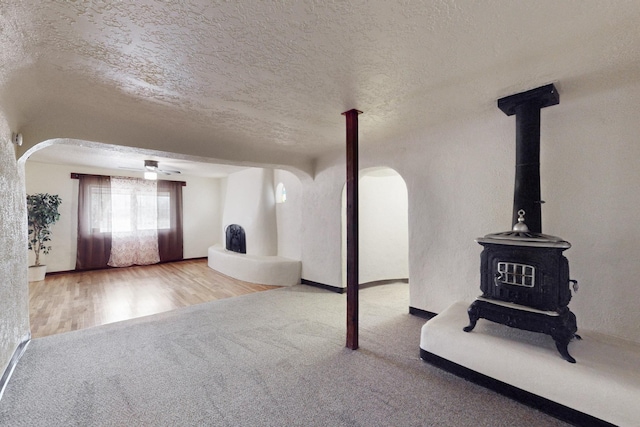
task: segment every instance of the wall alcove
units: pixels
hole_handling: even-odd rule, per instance
[[[359,185],[359,283],[364,283],[393,280],[405,280],[409,278],[408,255],[408,194],[405,180],[394,170],[387,167],[378,167],[364,170],[360,172]],[[346,287],[346,187],[344,187],[342,197],[342,284]]]

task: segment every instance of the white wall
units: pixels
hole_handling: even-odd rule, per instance
[[[244,228],[246,235],[246,244],[247,254],[271,256],[278,254],[277,230],[274,176],[273,169],[250,168],[231,174],[227,177],[226,184],[224,208],[222,227],[222,236],[227,226],[231,224],[238,224]]]
[[[276,203],[277,239],[277,255],[297,260],[301,260],[301,240],[302,218],[302,183],[293,173],[282,170],[274,170],[274,188],[280,183],[285,185],[287,195],[286,202],[282,203]]]
[[[409,277],[408,244],[408,211],[407,188],[405,183],[401,176],[391,169],[387,168],[377,168],[360,172],[358,193],[359,199],[359,282],[364,283],[394,279],[405,279]],[[346,288],[346,184],[342,193],[342,285]]]
[[[58,165],[26,161],[26,194],[43,193],[57,194],[63,199],[60,208],[60,219],[52,228],[51,252],[43,257],[49,272],[75,270],[77,240],[78,180],[70,179],[71,172],[93,174],[141,177],[139,173],[118,170],[87,168],[65,165]],[[222,237],[220,233],[222,208],[220,179],[195,177],[180,175],[177,180],[185,181],[187,185],[183,189],[183,203],[184,251],[184,259],[206,257],[208,247],[216,243],[222,243]],[[29,261],[33,263],[33,253],[29,250]]]
[[[221,231],[222,217],[224,206],[224,200],[222,196],[222,180],[214,178],[193,177],[180,175],[187,184],[183,189],[183,199],[184,253],[184,259],[206,257],[210,246],[224,241],[224,236]]]
[[[48,255],[41,255],[41,263],[46,264],[48,272],[75,270],[77,239],[78,180],[70,179],[70,172],[81,172],[66,165],[56,165],[27,161],[25,165],[25,182],[27,194],[46,193],[59,195],[62,201],[59,207],[60,219],[51,228],[51,239],[50,243],[51,249]],[[28,251],[29,265],[34,263],[34,252]]]
[[[302,226],[302,278],[311,281],[335,287],[341,287],[342,283],[341,250],[341,195],[345,180],[345,154],[329,153],[317,159],[315,178],[311,181],[303,180],[304,219]]]
[[[640,342],[640,285],[640,222],[637,214],[640,210],[640,122],[637,118],[640,101],[640,83],[626,82],[623,86],[592,92],[568,85],[561,91],[561,104],[542,110],[541,143],[541,178],[543,205],[542,232],[563,237],[574,246],[564,253],[569,259],[572,279],[580,281],[580,290],[570,303],[570,308],[577,316],[579,328],[592,330]],[[479,266],[481,247],[473,239],[487,234],[510,229],[515,165],[515,118],[505,116],[492,102],[484,113],[429,129],[415,130],[401,139],[382,146],[366,145],[366,135],[361,134],[360,169],[384,164],[394,169],[406,180],[409,202],[410,306],[438,313],[457,300],[472,301],[479,293]],[[303,278],[335,286],[340,283],[340,200],[344,179],[344,156],[333,152],[319,159],[314,180],[304,184],[306,210],[313,214],[305,217],[303,228]]]

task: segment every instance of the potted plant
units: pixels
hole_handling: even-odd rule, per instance
[[[27,195],[28,236],[28,249],[34,251],[35,257],[34,265],[29,267],[29,281],[36,281],[44,279],[46,272],[46,265],[40,264],[40,253],[47,255],[52,247],[46,243],[52,239],[50,239],[51,232],[50,227],[59,220],[60,215],[57,209],[61,203],[61,198],[57,195],[51,195],[47,193],[39,193],[32,195]]]

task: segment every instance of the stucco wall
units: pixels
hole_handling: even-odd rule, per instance
[[[542,232],[563,237],[574,246],[564,253],[569,259],[572,278],[580,281],[580,289],[569,306],[577,316],[579,327],[640,342],[640,287],[637,282],[640,275],[640,224],[637,213],[640,209],[640,163],[640,122],[637,117],[640,83],[598,92],[581,92],[581,88],[564,87],[559,105],[542,110],[541,143],[541,178],[543,205]],[[486,234],[510,229],[513,194],[515,143],[515,118],[505,116],[492,102],[484,113],[443,124],[436,128],[414,131],[402,139],[382,146],[366,145],[366,130],[361,129],[360,167],[387,166],[397,170],[407,183],[409,204],[410,306],[439,313],[457,300],[472,301],[479,293],[479,266],[481,247],[473,240]],[[303,278],[333,285],[339,284],[340,259],[339,200],[344,182],[344,155],[334,154],[322,157],[318,163],[314,181],[305,184],[306,211],[314,213],[305,217],[303,242]]]
[[[341,270],[341,194],[346,175],[344,162],[346,156],[336,153],[330,153],[319,158],[317,162],[315,175],[313,181],[303,181],[304,217],[302,225],[302,278],[335,287],[340,287],[342,283]]]
[[[293,173],[282,170],[274,170],[274,185],[276,188],[279,183],[285,184],[287,198],[285,203],[276,203],[277,239],[277,255],[297,260],[301,260],[301,237],[302,205],[303,201],[302,196],[302,183]]]
[[[26,214],[26,195],[24,189],[22,166],[17,164],[15,157],[14,147],[7,137],[12,134],[0,116],[0,271],[0,375],[4,373],[17,347],[21,342],[29,337],[29,319],[26,242],[27,237]]]
[[[28,194],[46,192],[59,195],[62,199],[60,207],[60,219],[52,228],[51,252],[43,257],[49,272],[75,270],[77,238],[78,180],[70,179],[70,172],[94,174],[141,177],[139,173],[118,170],[89,168],[65,165],[57,165],[26,161],[26,188]],[[180,175],[177,179],[186,182],[183,193],[184,259],[206,257],[208,247],[223,240],[220,233],[221,226],[222,204],[220,179],[196,177]],[[33,263],[33,253],[29,250],[29,260]]]

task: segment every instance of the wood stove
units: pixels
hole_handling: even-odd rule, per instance
[[[490,234],[476,240],[484,248],[481,255],[481,294],[468,309],[470,324],[464,328],[464,332],[471,332],[480,318],[521,329],[548,334],[554,339],[557,349],[565,360],[575,364],[575,360],[568,352],[568,344],[573,337],[578,338],[576,316],[567,308],[571,297],[571,285],[577,292],[577,282],[569,278],[569,263],[562,253],[571,247],[570,243],[558,237],[541,234],[541,209],[539,163],[539,128],[541,108],[559,103],[558,93],[552,84],[543,87],[500,99],[497,105],[508,115],[516,114],[516,177],[514,197],[514,225],[511,231]]]

